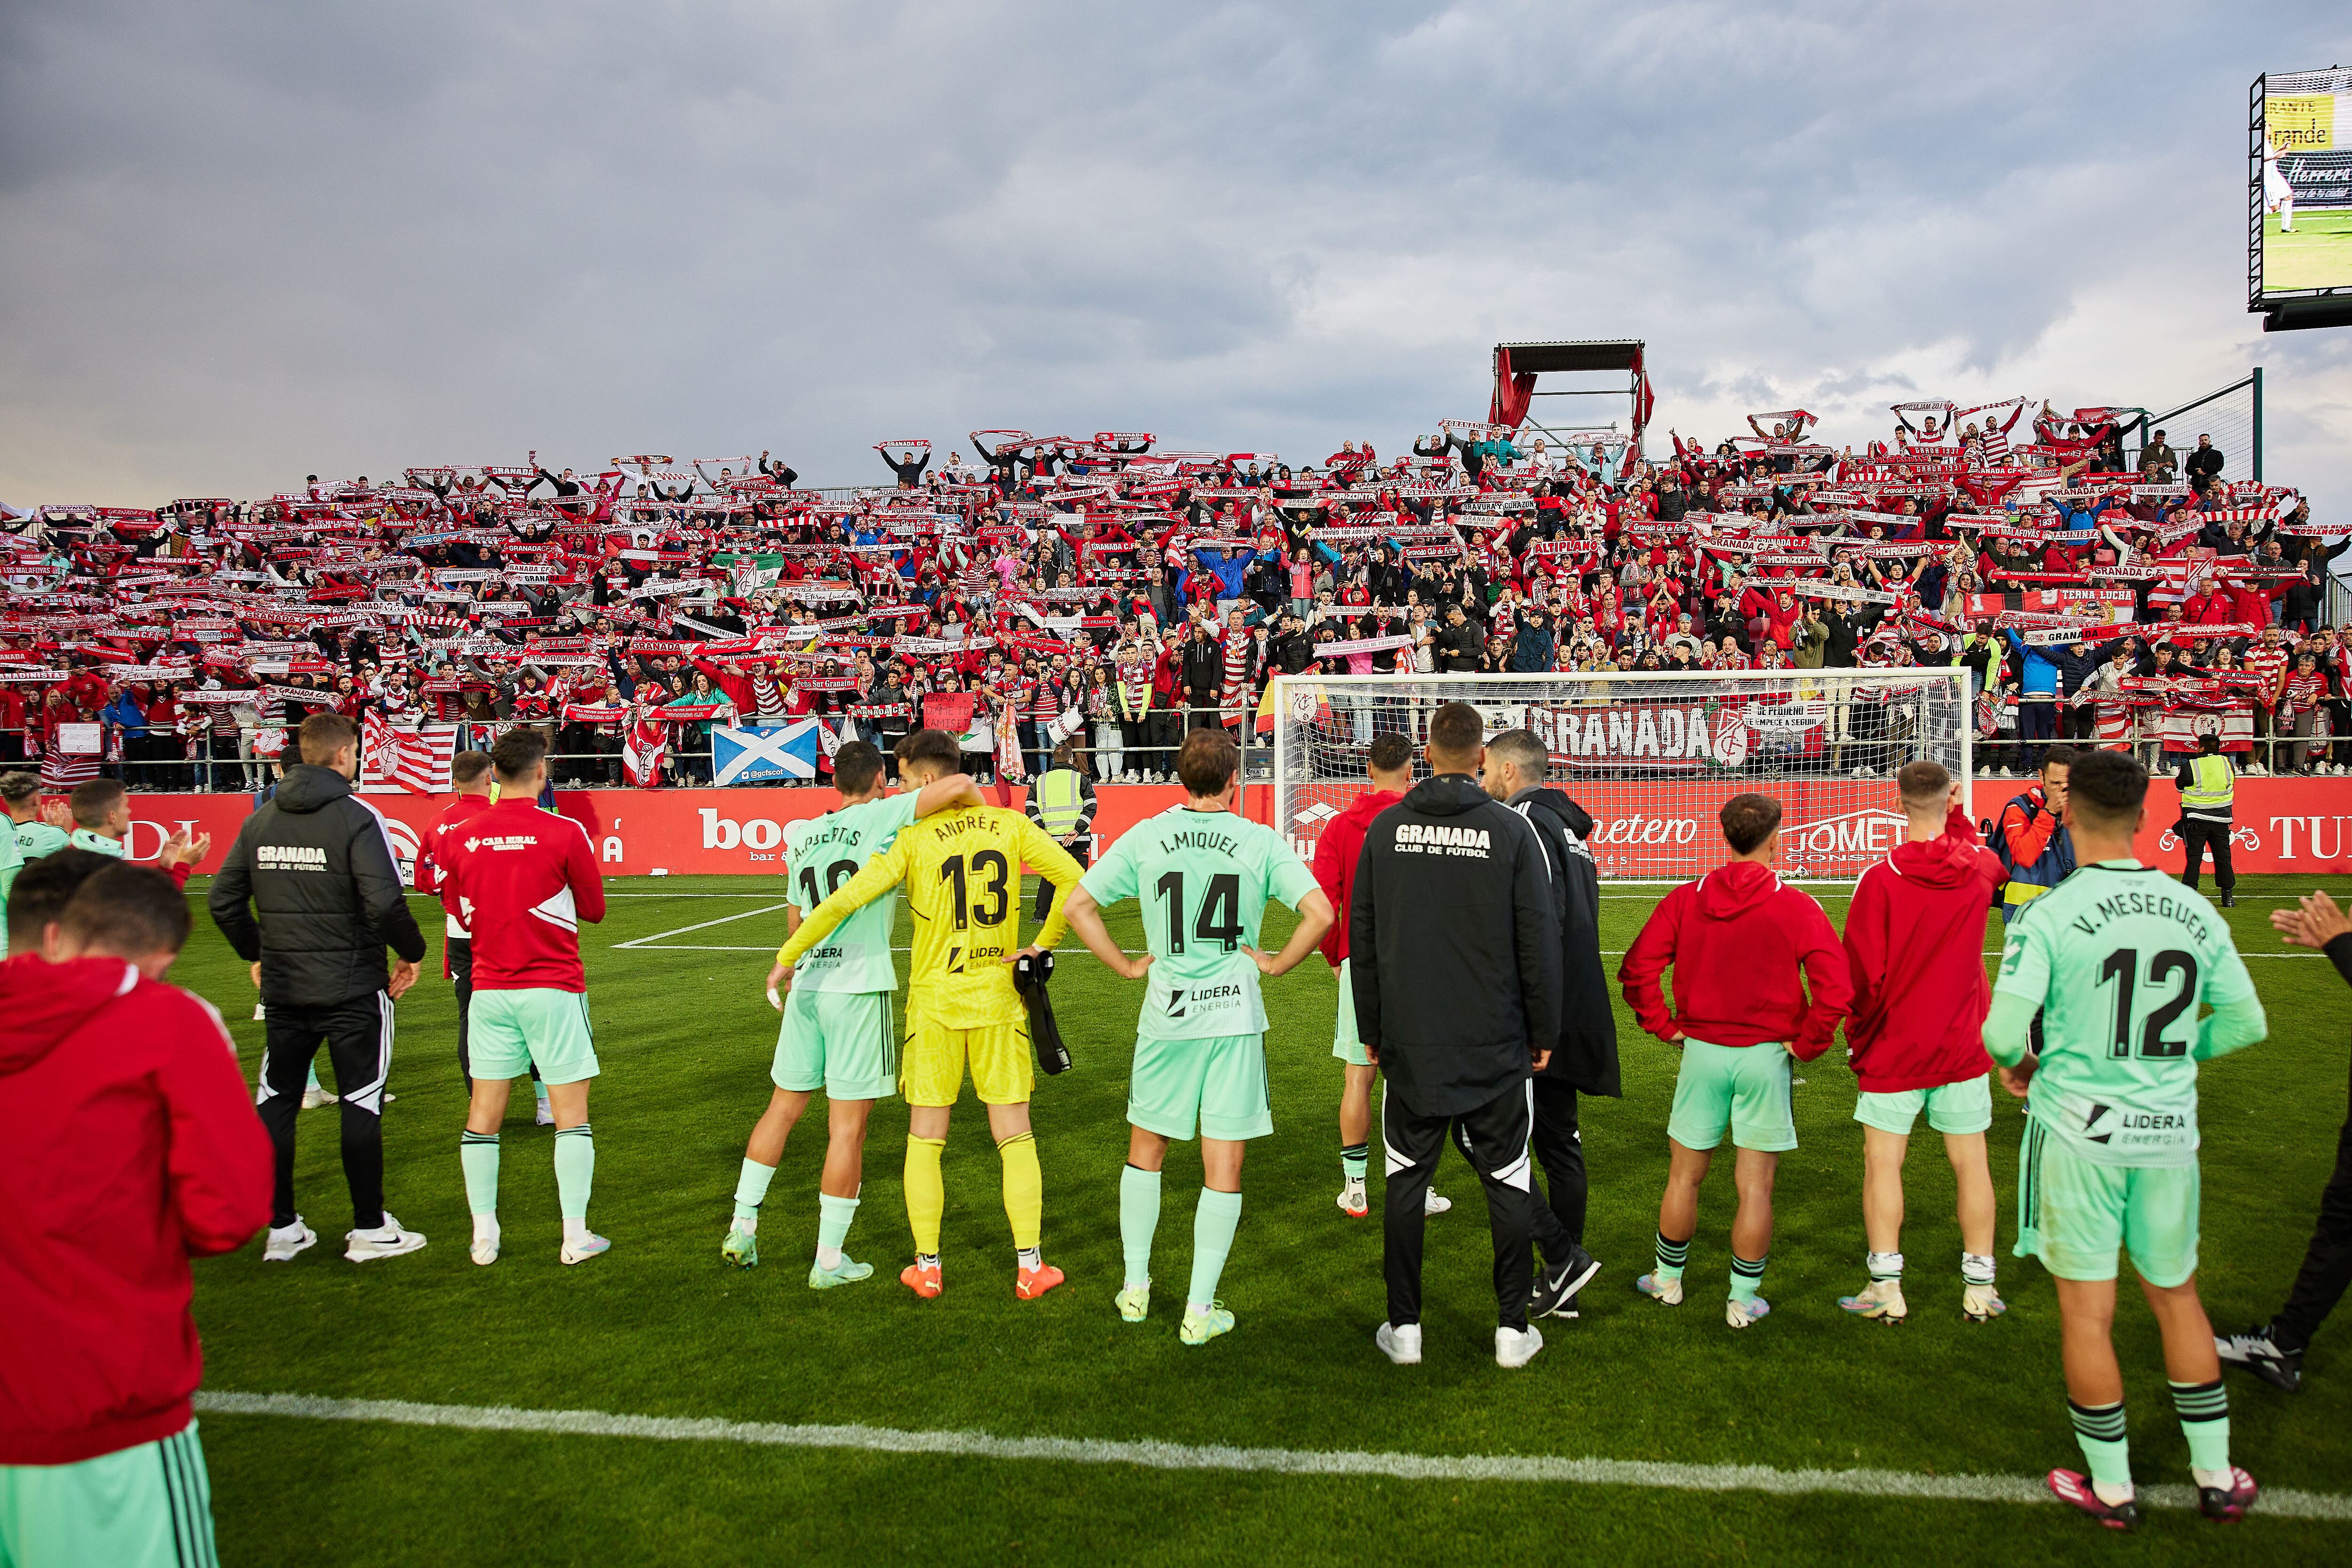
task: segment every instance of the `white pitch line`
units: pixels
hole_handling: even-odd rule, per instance
[[[1815,1494],[2026,1504],[2055,1502],[2041,1479],[2021,1476],[1968,1475],[1934,1476],[1888,1469],[1786,1469],[1762,1465],[1719,1465],[1541,1457],[1307,1450],[1190,1445],[1159,1441],[999,1436],[982,1432],[921,1431],[854,1425],[782,1424],[368,1400],[204,1390],[194,1396],[195,1410],[206,1415],[264,1415],[489,1431],[616,1437],[1072,1464],[1126,1465],[1149,1469],[1390,1478],[1406,1480],[1526,1482],[1703,1491],[1753,1491],[1783,1496]],[[2263,1491],[2255,1511],[2277,1517],[2352,1522],[2352,1496],[2279,1488]],[[2192,1489],[2173,1485],[2140,1488],[2142,1506],[2179,1510],[2197,1506]]]
[[[777,911],[791,907],[789,900],[765,906],[760,909],[744,911],[635,940],[611,944],[616,950],[642,948],[669,936],[689,933],[693,931]],[[723,951],[772,951],[766,949],[724,949]]]

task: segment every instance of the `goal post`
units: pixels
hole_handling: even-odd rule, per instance
[[[1733,795],[1752,791],[1779,798],[1783,807],[1780,870],[1789,878],[1850,882],[1902,840],[1906,826],[1895,796],[1895,773],[1915,759],[1939,762],[1962,786],[1961,805],[1970,809],[1971,700],[1965,667],[1468,675],[1278,676],[1274,708],[1273,822],[1309,860],[1323,826],[1369,786],[1366,754],[1376,732],[1401,731],[1415,747],[1415,779],[1428,776],[1424,747],[1430,716],[1445,702],[1467,702],[1481,710],[1486,738],[1524,727],[1548,749],[1550,784],[1579,802],[1596,821],[1590,845],[1604,879],[1679,881],[1706,872],[1726,858],[1717,814]]]

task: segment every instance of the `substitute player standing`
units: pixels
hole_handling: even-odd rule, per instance
[[[1784,885],[1769,868],[1777,856],[1781,804],[1759,794],[1741,794],[1725,804],[1718,816],[1734,860],[1696,882],[1676,887],[1654,910],[1620,966],[1622,992],[1643,1028],[1683,1050],[1669,1123],[1670,1173],[1660,1209],[1654,1272],[1636,1280],[1636,1289],[1669,1307],[1683,1300],[1682,1277],[1696,1225],[1698,1189],[1727,1131],[1735,1144],[1738,1209],[1731,1230],[1732,1258],[1726,1321],[1742,1330],[1770,1310],[1759,1292],[1772,1235],[1772,1195],[1779,1155],[1798,1146],[1790,1096],[1791,1060],[1809,1061],[1827,1048],[1852,995],[1846,959],[1827,917],[1810,894]],[[1675,969],[1675,1005],[1669,1010],[1659,979],[1669,964]]]
[[[1283,975],[1313,951],[1333,921],[1329,899],[1280,834],[1237,816],[1239,750],[1226,731],[1204,729],[1186,737],[1176,767],[1188,800],[1128,829],[1070,896],[1066,912],[1071,927],[1103,963],[1126,979],[1146,979],[1128,1104],[1131,1140],[1120,1186],[1120,1226],[1126,1277],[1115,1302],[1126,1321],[1141,1322],[1148,1316],[1152,1243],[1160,1215],[1162,1170],[1171,1141],[1201,1138],[1204,1184],[1195,1210],[1193,1264],[1179,1341],[1197,1346],[1233,1329],[1234,1317],[1214,1296],[1243,1208],[1239,1180],[1248,1141],[1272,1133],[1260,978]],[[1099,908],[1129,898],[1142,901],[1149,953],[1130,960],[1104,928]],[[1270,898],[1296,908],[1300,920],[1279,955],[1258,951],[1259,926]]]
[[[818,1240],[809,1286],[822,1289],[870,1278],[872,1267],[846,1258],[842,1248],[858,1205],[864,1142],[872,1104],[895,1089],[898,1051],[890,1007],[898,983],[890,951],[898,901],[894,891],[874,900],[842,922],[829,941],[804,959],[798,983],[777,1005],[783,1015],[772,1068],[772,1101],[753,1130],[739,1178],[734,1215],[720,1251],[725,1261],[747,1268],[756,1266],[758,1215],[791,1131],[820,1087],[828,1096],[828,1143],[820,1186]],[[885,795],[883,755],[868,742],[842,744],[835,758],[835,783],[844,800],[840,809],[792,826],[785,857],[788,934],[875,855],[888,850],[905,825],[957,799],[982,805],[978,788],[962,773],[929,784],[920,792]],[[771,973],[772,994],[784,976]]]
[[[1943,1138],[1957,1184],[1964,1315],[1979,1322],[2006,1310],[1995,1289],[1995,1198],[1985,1139],[1991,1122],[1990,1067],[1979,1033],[1990,999],[1982,954],[1986,910],[2005,873],[1999,859],[1982,846],[1958,784],[1936,762],[1916,760],[1897,773],[1898,803],[1906,821],[1906,840],[1858,879],[1843,933],[1854,998],[1846,1024],[1850,1059],[1861,1085],[1854,1119],[1864,1124],[1867,1288],[1838,1304],[1857,1316],[1899,1324],[1908,1312],[1902,1290],[1903,1166],[1911,1133],[1920,1114]]]
[[[470,1255],[478,1266],[496,1262],[502,1240],[497,1212],[500,1128],[512,1080],[535,1067],[545,1082],[556,1126],[553,1158],[563,1227],[560,1261],[572,1266],[607,1251],[611,1243],[587,1227],[595,1155],[588,1110],[590,1082],[598,1073],[577,934],[579,921],[601,922],[606,901],[593,848],[578,822],[541,809],[536,800],[547,778],[545,732],[521,726],[500,737],[491,754],[501,797],[444,843],[442,898],[472,934],[473,988],[470,1047],[476,1073],[459,1153],[474,1229]]]
[[[1343,1185],[1336,1204],[1349,1217],[1365,1217],[1369,1212],[1366,1185],[1371,1112],[1370,1089],[1379,1070],[1370,1062],[1357,1031],[1349,955],[1349,909],[1356,872],[1367,830],[1379,814],[1401,801],[1412,784],[1413,744],[1403,733],[1383,731],[1373,735],[1368,750],[1367,770],[1370,786],[1327,824],[1318,840],[1312,872],[1331,906],[1335,919],[1320,942],[1324,957],[1338,972],[1338,1001],[1332,1055],[1343,1062],[1344,1080],[1339,1115]],[[1449,1211],[1452,1203],[1431,1187],[1424,1200],[1426,1214]]]
[[[2166,1367],[2204,1515],[2227,1521],[2240,1518],[2257,1494],[2253,1479],[2230,1463],[2227,1400],[2209,1321],[2196,1289],[2200,1197],[2197,1063],[2264,1038],[2264,1012],[2225,923],[2205,898],[2136,858],[2132,840],[2144,816],[2147,773],[2128,753],[2097,751],[2074,760],[2064,814],[2081,860],[2075,872],[2027,906],[2010,928],[1982,1037],[2011,1093],[2028,1096],[2028,1124],[2021,1160],[2018,1256],[2038,1256],[2055,1279],[2070,1412],[2090,1475],[2057,1468],[2047,1477],[2053,1493],[2115,1529],[2137,1523],[2120,1370],[2112,1343],[2118,1248],[2127,1249],[2161,1334]],[[2042,1010],[2042,1050],[2035,1055],[2027,1031],[2037,1008]]]
[[[1066,927],[1066,908],[1052,912],[1029,949],[1019,949],[1020,869],[1024,863],[1044,874],[1065,897],[1083,873],[1072,857],[1018,811],[962,805],[901,828],[889,852],[877,856],[805,918],[778,952],[771,988],[788,990],[797,965],[848,916],[902,884],[914,919],[914,946],[899,1082],[910,1110],[904,1188],[917,1256],[900,1279],[919,1296],[935,1299],[942,1289],[939,1240],[945,1197],[940,1167],[951,1110],[968,1069],[988,1117],[1003,1165],[1003,1194],[1016,1250],[1015,1296],[1034,1300],[1064,1280],[1063,1271],[1041,1261],[1042,1179],[1028,1110],[1035,1076],[1027,1010],[1012,980],[1015,959],[1053,946]],[[908,737],[897,749],[902,780],[920,786],[948,775],[959,766],[957,738],[928,729]]]
[[[450,778],[457,797],[446,806],[428,830],[416,869],[417,891],[436,894],[441,886],[440,860],[448,833],[493,804],[492,762],[488,753],[469,749],[454,754]],[[471,935],[454,910],[445,909],[445,975],[453,981],[457,1011],[457,1047],[461,1069],[470,1096],[473,1077],[467,1039],[472,988]],[[553,1118],[544,1083],[533,1070],[536,1124],[553,1125]]]

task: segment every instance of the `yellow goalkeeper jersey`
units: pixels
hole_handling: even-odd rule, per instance
[[[1066,931],[1065,900],[1084,873],[1075,858],[1019,811],[970,806],[936,813],[901,828],[891,849],[876,857],[808,915],[777,954],[778,963],[792,966],[853,911],[901,883],[913,918],[914,934],[908,1011],[943,1027],[970,1028],[1021,1023],[1027,1016],[1006,958],[1016,952],[1023,901],[1019,869],[1025,863],[1042,872],[1058,889],[1055,906],[1034,944],[1052,948]]]

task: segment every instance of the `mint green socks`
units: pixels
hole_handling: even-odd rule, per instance
[[[815,1261],[819,1267],[829,1271],[839,1268],[843,1260],[842,1247],[860,1202],[857,1197],[843,1198],[820,1193],[820,1217]]]
[[[492,1215],[496,1212],[500,1157],[500,1141],[498,1133],[482,1134],[467,1131],[461,1132],[460,1159],[469,1211],[476,1216]]]
[[[1129,1163],[1123,1168],[1120,1183],[1119,1227],[1124,1258],[1126,1283],[1129,1288],[1148,1285],[1150,1278],[1150,1256],[1160,1208],[1161,1177],[1159,1172],[1143,1170]]]
[[[742,1163],[734,1201],[734,1216],[737,1220],[756,1221],[757,1214],[776,1172],[776,1167],[761,1164],[746,1156]],[[745,1230],[754,1230],[756,1226],[744,1226]]]
[[[1193,1267],[1187,1301],[1191,1310],[1204,1310],[1213,1304],[1214,1294],[1237,1229],[1243,1204],[1242,1194],[1202,1188],[1195,1215]]]
[[[553,1159],[562,1215],[566,1221],[585,1221],[591,1193],[595,1159],[591,1124],[583,1121],[579,1126],[556,1131]]]

